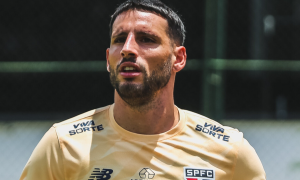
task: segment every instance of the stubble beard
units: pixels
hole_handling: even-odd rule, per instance
[[[142,83],[136,83],[132,82],[132,79],[128,79],[124,82],[120,83],[120,80],[117,78],[119,73],[117,70],[120,65],[118,65],[116,69],[112,69],[110,65],[110,81],[112,85],[116,90],[120,97],[130,106],[135,109],[141,109],[141,108],[151,104],[153,102],[158,91],[166,86],[170,79],[171,75],[171,65],[172,67],[171,56],[164,62],[158,66],[159,67],[151,72],[150,71],[150,75],[146,72],[145,67],[140,64],[138,64],[144,77]],[[128,62],[128,61],[132,62],[132,59],[123,59],[122,62]]]

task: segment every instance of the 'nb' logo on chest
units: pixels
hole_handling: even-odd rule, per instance
[[[111,169],[104,169],[101,171],[100,172],[100,168],[94,168],[94,170],[91,174],[88,180],[109,180],[111,177],[112,172],[113,174],[113,170]]]

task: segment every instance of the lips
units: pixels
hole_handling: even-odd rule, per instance
[[[139,76],[141,74],[141,70],[139,66],[137,64],[130,62],[125,62],[123,63],[122,63],[119,69],[119,71],[120,75],[124,78],[133,78]]]

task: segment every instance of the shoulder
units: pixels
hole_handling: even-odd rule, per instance
[[[222,124],[209,118],[199,114],[186,110],[180,110],[185,114],[187,121],[187,126],[194,129],[196,131],[200,133],[204,134],[210,138],[214,139],[218,139],[222,141],[234,143],[238,143],[242,141],[243,137],[243,133],[239,131],[239,130],[232,127],[222,125]]]
[[[63,170],[64,169],[63,162],[62,154],[56,134],[55,130],[52,126],[45,134],[38,144],[35,148],[28,161],[24,168],[20,178],[20,180],[24,180],[29,179],[36,180],[41,179],[45,180],[60,179],[64,179],[64,175]]]
[[[264,180],[266,179],[266,175],[262,164],[254,148],[250,145],[246,139],[243,139],[239,146],[239,150],[237,156],[237,158],[234,169],[234,173],[233,180],[238,180],[242,179],[247,180]]]
[[[184,110],[180,110],[185,114],[187,121],[187,125],[190,131],[197,132],[197,140],[201,139],[205,139],[203,142],[207,144],[206,148],[210,147],[209,148],[209,152],[213,154],[220,154],[220,151],[226,152],[226,156],[231,163],[232,161],[233,180],[265,180],[265,173],[263,167],[259,158],[257,154],[254,149],[243,136],[243,133],[233,127],[225,126],[213,120],[199,114],[190,111]]]
[[[108,115],[108,110],[110,106],[106,106],[106,107],[95,109],[79,115],[69,119],[53,125],[44,136],[36,147],[32,154],[21,175],[21,179],[43,179],[47,180],[58,179],[65,179],[64,171],[72,172],[73,169],[80,166],[80,163],[73,163],[74,159],[83,159],[89,152],[90,145],[93,131],[103,131],[102,122],[107,121]],[[72,166],[68,165],[71,161]]]
[[[90,131],[100,130],[101,129],[100,125],[104,123],[108,123],[109,115],[109,109],[110,105],[104,107],[98,108],[84,113],[74,117],[61,122],[57,123],[53,125],[56,131],[58,136],[66,136],[66,135],[70,136],[82,133]]]
[[[71,124],[85,120],[89,119],[93,119],[93,117],[102,113],[104,113],[109,109],[110,105],[108,106],[107,106],[99,108],[92,110],[89,111],[76,116],[61,122],[54,124],[53,127],[56,128],[61,126],[65,126],[66,125]]]

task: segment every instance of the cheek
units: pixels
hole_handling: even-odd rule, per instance
[[[157,69],[165,64],[165,62],[169,60],[172,55],[170,51],[168,50],[162,50],[158,52],[155,52],[157,53],[152,52],[150,58],[149,56],[148,60],[149,58],[148,63],[150,70],[151,71]]]
[[[109,58],[114,58],[120,56],[122,55],[120,53],[122,48],[117,46],[111,46],[109,50]]]
[[[109,65],[113,67],[116,66],[116,65],[121,58],[119,57],[121,57],[119,48],[113,47],[112,46],[109,50],[108,61],[109,59]]]

